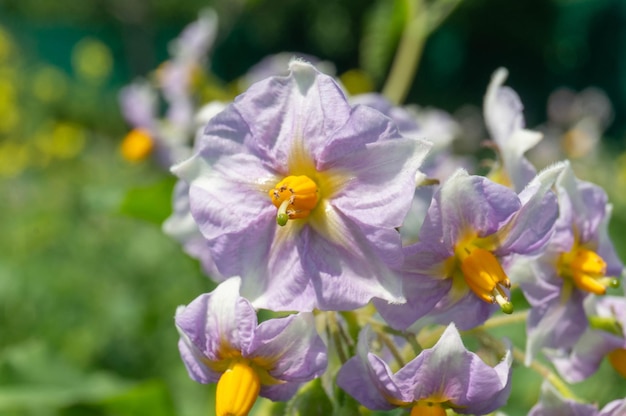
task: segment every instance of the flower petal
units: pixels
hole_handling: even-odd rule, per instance
[[[273,377],[283,381],[293,381],[304,382],[319,376],[324,372],[327,363],[326,348],[316,331],[312,313],[301,313],[284,318],[267,320],[259,325],[256,332],[254,341],[251,345],[247,354],[250,358],[257,357],[272,363],[270,373]]]

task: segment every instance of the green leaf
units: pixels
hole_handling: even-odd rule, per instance
[[[407,21],[408,11],[406,4],[406,0],[378,0],[366,17],[364,27],[363,35],[360,46],[360,65],[377,83],[381,83],[385,76],[392,60],[400,38]]]
[[[101,407],[108,413],[119,416],[150,415],[151,416],[175,416],[176,413],[170,392],[166,384],[160,380],[150,380],[140,384],[120,395],[113,397],[107,399],[101,403]]]
[[[122,202],[120,209],[121,213],[136,218],[159,224],[160,224],[172,213],[171,205],[173,188],[176,182],[176,177],[169,176],[160,181],[145,187],[139,187],[130,189]]]

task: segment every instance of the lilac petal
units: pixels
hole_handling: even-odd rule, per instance
[[[402,292],[402,283],[400,275],[389,267],[380,256],[380,248],[370,244],[361,230],[365,228],[363,224],[358,227],[353,222],[331,209],[327,209],[326,228],[321,233],[307,227],[303,229],[299,248],[301,255],[302,266],[310,277],[316,290],[319,309],[344,310],[364,305],[375,296],[393,303],[405,302]],[[391,252],[390,256],[401,255],[399,234],[393,230],[378,230],[379,238],[392,249],[395,247],[400,254]],[[327,239],[328,232],[331,239]]]
[[[468,289],[466,293],[457,299],[455,294],[450,291],[444,298],[443,297],[428,315],[430,321],[438,324],[445,325],[454,322],[460,330],[469,330],[483,324],[489,317],[499,309],[499,305],[485,302],[477,297],[475,294]]]
[[[263,168],[259,160],[249,154],[238,154],[221,160],[214,164],[211,170],[197,155],[174,168],[175,173],[181,176],[190,183],[190,200],[191,212],[203,235],[210,240],[222,235],[239,232],[249,227],[252,222],[258,221],[259,217],[267,217],[267,220],[275,221],[275,209],[267,193],[269,186],[262,184],[266,182],[279,182],[273,175]]]
[[[593,405],[580,403],[564,398],[548,381],[544,381],[542,385],[540,401],[529,411],[529,416],[561,416],[565,415],[578,416],[597,416],[598,412],[597,407]]]
[[[580,234],[579,237],[582,242],[592,241],[597,239],[597,231],[601,223],[604,221],[608,199],[606,194],[603,189],[591,183],[579,180],[576,178],[572,169],[569,165],[563,172],[558,181],[557,186],[565,192],[561,199],[565,197],[569,199],[573,216],[574,224]]]
[[[522,114],[523,107],[518,95],[512,89],[502,86],[508,75],[508,71],[504,68],[499,68],[492,76],[484,101],[484,114],[485,122],[492,138],[499,146],[503,147],[507,145],[507,141],[514,132],[524,128],[524,122]]]
[[[320,73],[311,65],[302,61],[295,60],[290,63],[290,76],[281,78],[273,77],[253,85],[234,102],[233,110],[238,112],[242,120],[250,130],[250,139],[246,141],[247,146],[258,156],[267,162],[275,171],[287,174],[289,157],[296,142],[313,160],[317,160],[318,153],[324,149],[335,131],[345,124],[352,110],[343,93],[333,78]]]
[[[414,386],[414,400],[428,399],[430,397],[445,397],[463,413],[472,413],[483,414],[491,412],[504,404],[508,397],[510,386],[510,376],[512,356],[509,350],[502,362],[493,368],[486,364],[476,355],[466,350],[454,324],[450,324],[446,329],[437,343],[432,349],[425,350],[414,360],[401,369],[396,375],[397,379]]]
[[[270,385],[262,385],[259,395],[273,401],[287,401],[293,397],[297,392],[302,385],[302,382],[285,382],[285,383]]]
[[[357,148],[343,149],[330,145],[327,149],[333,159],[325,164],[344,172],[349,172],[349,179],[338,193],[332,197],[332,204],[346,215],[369,224],[392,228],[401,226],[411,204],[415,187],[415,175],[429,148],[425,143],[417,140],[397,138],[393,140],[388,140],[362,145]],[[364,114],[363,121],[355,122],[349,126],[359,126],[359,130],[364,127],[371,126],[370,134],[372,138],[384,136],[384,132],[374,130],[382,124],[375,116]],[[352,146],[356,141],[352,135],[346,142]],[[360,109],[366,110],[366,107],[357,107],[356,112]],[[336,134],[345,133],[345,128]],[[349,135],[360,134],[360,130]],[[340,140],[335,137],[334,145]]]
[[[579,339],[572,350],[558,350],[546,351],[546,355],[551,361],[565,380],[570,383],[575,383],[585,380],[596,372],[605,356],[613,350],[626,347],[622,338],[614,336],[603,331],[593,330],[588,330]]]
[[[626,399],[618,399],[620,400],[615,400],[605,405],[598,415],[599,416],[618,416],[626,414]]]
[[[178,343],[178,347],[180,352],[181,358],[186,368],[191,379],[202,384],[215,383],[220,379],[222,373],[211,370],[205,363],[207,359],[202,351],[194,345],[182,331],[179,331],[180,339]]]
[[[246,356],[250,358],[259,357],[265,361],[271,362],[270,375],[280,380],[301,382],[308,381],[319,376],[324,372],[327,362],[325,345],[317,334],[313,317],[310,313],[301,313],[284,318],[268,320],[260,324],[256,330],[254,342],[250,345]]]
[[[581,336],[589,325],[582,304],[582,292],[575,290],[566,303],[562,304],[560,294],[556,294],[551,298],[546,300],[541,304],[532,308],[528,317],[527,330],[526,365],[530,364],[539,351],[545,348],[571,348]]]
[[[351,97],[351,103],[357,105],[362,105],[373,108],[388,117],[391,118],[402,134],[411,137],[419,134],[423,137],[430,137],[421,131],[421,129],[417,122],[414,114],[402,107],[394,106],[387,98],[380,94],[376,93],[367,93]],[[432,122],[431,125],[438,127],[441,123]]]
[[[443,242],[446,246],[453,247],[461,237],[463,232],[476,231],[480,237],[495,233],[507,219],[511,217],[520,207],[520,203],[516,194],[508,188],[493,182],[484,177],[468,175],[464,170],[458,170],[441,188],[435,196],[436,204],[432,205],[425,221],[424,228],[428,221],[436,220],[439,224],[430,226],[440,226],[443,231]],[[439,215],[431,216],[431,210],[441,210]],[[420,240],[424,241],[421,232]],[[426,232],[430,231],[426,228]]]
[[[442,244],[432,244],[419,242],[412,246],[405,248],[406,259],[403,268],[403,292],[408,301],[403,304],[392,304],[374,299],[374,304],[380,314],[387,323],[394,328],[404,330],[431,311],[438,301],[442,299],[451,287],[453,281],[445,276],[444,263],[451,255]]]
[[[347,361],[338,372],[336,381],[337,385],[370,410],[390,410],[398,406],[390,403],[391,400],[403,402],[407,401],[399,387],[395,383],[390,369],[384,361],[369,352],[369,345],[374,336],[370,327],[366,326],[360,332],[357,347],[357,355]]]
[[[122,113],[126,120],[134,127],[139,127],[151,130],[156,125],[157,109],[157,97],[156,93],[150,86],[147,81],[137,81],[121,89],[120,94],[120,102]]]
[[[496,253],[501,254],[509,253],[533,254],[544,247],[549,240],[553,227],[558,215],[558,209],[556,197],[549,191],[560,173],[566,168],[566,163],[559,163],[543,170],[526,187],[520,194],[520,199],[523,205],[519,211],[505,228],[498,233],[502,243]]]
[[[196,223],[191,214],[189,206],[189,186],[183,181],[178,181],[174,189],[173,206],[173,212],[162,225],[163,232],[181,243],[186,253],[199,260],[204,272],[214,280],[219,281],[224,280],[223,276],[219,273],[211,255],[207,241],[200,232]]]
[[[199,296],[187,306],[179,308],[176,313],[175,322],[180,332],[184,333],[191,344],[197,347],[199,351],[211,361],[216,361],[220,359],[222,353],[233,350],[238,351],[244,351],[252,341],[257,323],[256,312],[250,303],[245,299],[239,296],[240,278],[233,277],[220,284],[213,292]]]

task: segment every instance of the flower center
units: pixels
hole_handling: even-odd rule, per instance
[[[319,191],[316,183],[304,174],[299,176],[288,176],[278,183],[269,193],[272,203],[278,208],[277,219],[277,224],[283,226],[287,224],[288,220],[306,218],[317,205],[319,198]]]
[[[126,135],[121,144],[120,150],[122,155],[127,161],[136,162],[143,160],[151,153],[154,147],[154,143],[148,131],[137,128],[132,130]]]
[[[612,287],[619,283],[616,279],[610,278],[605,276],[606,270],[606,263],[598,254],[593,251],[586,249],[575,244],[573,249],[570,252],[561,254],[558,261],[557,266],[560,276],[571,280],[575,286],[584,291],[593,293],[597,295],[604,295],[608,286]]]
[[[216,394],[216,416],[246,416],[254,404],[259,394],[261,384],[259,376],[246,360],[241,359],[237,359],[232,361],[228,368],[222,375],[217,383]]]
[[[455,254],[458,261],[460,261],[460,268],[465,282],[470,289],[482,300],[488,303],[497,303],[501,306],[502,311],[509,314],[513,312],[513,306],[509,299],[507,294],[504,289],[509,289],[511,284],[499,261],[496,258],[493,253],[470,242],[465,244],[458,244],[455,248]]]

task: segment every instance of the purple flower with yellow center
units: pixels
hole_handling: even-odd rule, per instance
[[[572,348],[556,350],[547,350],[546,354],[566,381],[573,383],[582,381],[596,372],[605,356],[616,371],[626,379],[626,298],[611,296],[602,297],[590,296],[584,302],[589,326]]]
[[[484,177],[471,175],[461,169],[441,186],[435,195],[419,233],[419,242],[405,249],[406,259],[403,267],[404,287],[407,304],[391,305],[378,301],[374,302],[383,317],[392,327],[405,329],[415,323],[414,330],[426,323],[446,324],[453,321],[463,331],[481,324],[499,307],[506,313],[511,313],[514,308],[507,295],[510,284],[504,265],[512,254],[532,255],[541,250],[549,240],[558,214],[556,198],[549,190],[564,165],[556,165],[543,171],[519,194]]]
[[[400,276],[393,270],[400,267],[403,259],[400,236],[397,230],[410,207],[418,168],[429,147],[425,142],[402,137],[389,119],[375,110],[364,106],[351,106],[335,81],[305,62],[293,60],[288,77],[273,77],[255,84],[209,122],[193,157],[173,168],[175,173],[190,184],[190,211],[208,243],[217,268],[225,276],[238,275],[242,277],[242,293],[258,307],[276,310],[346,310],[366,305],[373,297],[396,303],[404,301]]]
[[[626,399],[615,400],[607,404],[600,410],[596,405],[581,403],[571,399],[563,397],[548,381],[542,384],[541,396],[539,402],[529,411],[529,416],[562,416],[566,415],[585,416],[621,416],[626,414]]]
[[[277,401],[285,401],[293,396],[301,384],[321,375],[326,368],[327,360],[325,345],[316,332],[313,316],[309,313],[299,313],[282,318],[270,319],[258,324],[255,310],[249,301],[239,295],[240,279],[234,276],[220,284],[213,292],[199,296],[187,306],[180,306],[176,313],[175,322],[180,335],[179,347],[182,359],[192,379],[201,383],[217,383],[216,398],[216,416],[246,416],[259,395]]]
[[[346,362],[337,374],[337,384],[367,408],[373,410],[389,410],[400,407],[410,409],[412,416],[424,415],[445,416],[447,408],[461,414],[487,414],[506,404],[510,392],[512,355],[510,351],[506,352],[503,359],[494,367],[489,366],[476,355],[466,349],[454,324],[450,324],[433,348],[423,350],[420,354],[394,373],[386,362],[370,351],[372,341],[375,336],[369,327],[365,327],[360,333],[357,348],[357,355]]]
[[[157,70],[159,85],[155,86],[144,80],[138,80],[123,88],[120,93],[120,102],[122,113],[132,128],[121,144],[121,154],[127,160],[133,162],[142,161],[154,154],[159,163],[168,168],[173,164],[189,157],[192,139],[196,129],[194,114],[197,104],[194,100],[191,89],[194,77],[198,75],[202,63],[206,61],[208,49],[212,46],[215,37],[217,25],[217,16],[210,8],[201,12],[199,18],[184,29],[180,36],[171,43],[172,57]],[[159,94],[162,94],[167,105],[166,114],[162,118],[159,109]]]
[[[535,258],[516,259],[511,268],[511,274],[521,287],[532,308],[529,314],[527,326],[527,364],[543,348],[570,348],[588,327],[588,323],[582,301],[591,293],[598,295],[605,294],[607,287],[620,285],[617,278],[622,274],[623,266],[616,254],[608,235],[607,228],[611,210],[606,194],[602,188],[588,182],[577,180],[569,165],[558,178],[556,185],[560,210],[554,233],[544,252]]]

